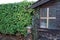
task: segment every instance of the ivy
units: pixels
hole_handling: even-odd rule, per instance
[[[6,34],[15,34],[17,31],[20,32],[20,33],[25,35],[26,33],[26,27],[32,24],[31,22],[33,21],[31,20],[32,18],[31,14],[32,10],[27,8],[33,3],[25,2],[19,2],[21,3],[17,3],[7,4],[1,4],[0,7],[0,32]]]

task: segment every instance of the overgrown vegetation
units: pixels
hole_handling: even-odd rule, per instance
[[[27,8],[33,3],[25,2],[21,2],[19,3],[8,4],[4,4],[0,5],[0,32],[6,34],[15,34],[16,32],[20,32],[20,33],[25,35],[26,33],[26,27],[30,25],[31,25],[32,19],[31,21],[32,17],[31,14],[32,10]]]

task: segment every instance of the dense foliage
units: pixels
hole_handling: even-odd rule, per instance
[[[6,34],[16,34],[14,33],[19,32],[23,34],[26,34],[26,27],[30,25],[31,25],[31,21],[32,17],[31,14],[32,10],[27,8],[32,4],[28,2],[19,2],[21,3],[16,3],[8,4],[4,4],[0,5],[0,32]]]

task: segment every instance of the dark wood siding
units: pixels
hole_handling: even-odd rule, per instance
[[[36,8],[38,9],[35,9],[33,19],[33,28],[32,33],[33,31],[32,35],[33,33],[33,40],[37,40],[38,36],[37,37],[38,33],[37,29],[39,28],[40,24],[40,8]]]
[[[56,3],[56,18],[57,16],[56,23],[58,28],[60,28],[60,2]]]
[[[40,6],[39,8],[38,7],[35,9],[34,16],[33,18],[34,20],[33,20],[33,40],[49,40],[49,38],[48,37],[52,37],[53,39],[50,39],[50,40],[54,40],[56,36],[57,38],[59,38],[59,40],[60,40],[60,30],[54,30],[54,29],[60,29],[60,2],[58,1],[58,2],[51,2],[51,3],[44,4],[43,6]],[[40,8],[46,8],[49,7],[50,8],[50,15],[49,15],[50,17],[56,17],[56,19],[51,19],[49,21],[51,24],[49,26],[48,29],[46,28],[46,29],[40,28],[40,29],[38,29],[40,27],[40,23],[41,21],[40,21],[40,16],[42,16],[42,15],[40,15],[42,13],[42,11],[40,12],[41,9]],[[45,12],[44,12],[45,13]],[[44,16],[44,15],[43,16]],[[59,35],[59,36],[58,36]],[[54,38],[53,37],[54,37]],[[56,40],[57,40],[57,39]]]

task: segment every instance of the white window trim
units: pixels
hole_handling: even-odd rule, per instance
[[[48,28],[49,24],[49,19],[56,19],[56,17],[49,17],[49,8],[47,8],[47,17],[40,17],[40,19],[47,19],[47,27],[45,28]]]

